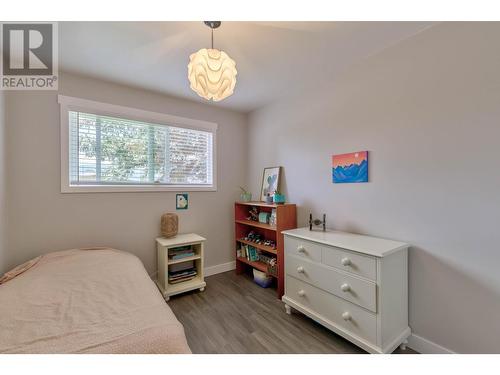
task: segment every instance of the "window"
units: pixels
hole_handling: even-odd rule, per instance
[[[123,191],[188,190],[215,190],[215,136],[216,124],[181,118],[123,107],[60,96],[61,109],[62,161],[62,192]]]

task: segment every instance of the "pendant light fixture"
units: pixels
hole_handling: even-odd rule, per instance
[[[212,43],[210,49],[203,48],[197,52],[190,55],[190,61],[188,65],[188,77],[191,89],[200,96],[208,100],[219,101],[233,94],[234,89],[236,82],[237,71],[235,67],[235,62],[224,52],[213,48],[213,31],[221,25],[221,21],[205,21],[204,24],[211,28],[212,37],[211,38]]]

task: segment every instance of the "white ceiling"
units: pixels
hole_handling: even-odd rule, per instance
[[[245,112],[251,111],[292,92],[333,79],[351,65],[433,25],[431,22],[224,22],[214,33],[214,47],[225,51],[235,60],[238,71],[236,89],[232,96],[214,105]],[[191,91],[187,77],[187,65],[190,54],[202,48],[210,46],[210,29],[201,22],[60,22],[59,35],[60,70],[73,72],[202,102],[207,102]]]

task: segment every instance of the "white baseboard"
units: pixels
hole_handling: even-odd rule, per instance
[[[408,338],[408,346],[418,352],[424,354],[457,354],[451,350],[433,342],[417,335],[411,334]]]
[[[206,277],[220,273],[221,273],[233,270],[237,267],[235,261],[231,261],[231,262],[220,264],[214,266],[206,267],[204,269],[204,276]]]

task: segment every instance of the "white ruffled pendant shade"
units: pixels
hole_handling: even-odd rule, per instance
[[[225,52],[214,49],[208,49],[204,48],[195,53],[191,54],[188,66],[188,78],[190,82],[190,88],[200,96],[208,100],[219,101],[233,94],[236,83],[236,77],[237,73],[235,61],[230,58]]]

